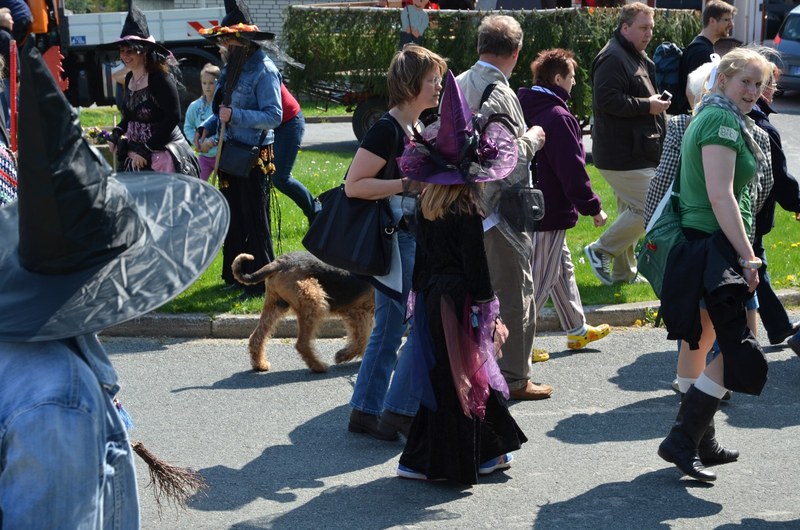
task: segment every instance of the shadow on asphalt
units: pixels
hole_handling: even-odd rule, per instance
[[[714,530],[732,530],[742,528],[753,529],[755,528],[767,530],[780,530],[784,529],[789,530],[795,530],[800,527],[800,519],[796,519],[792,521],[767,521],[763,519],[749,518],[745,518],[738,524],[733,523],[719,526]]]
[[[194,496],[189,502],[190,508],[205,511],[233,511],[258,499],[284,503],[296,502],[298,489],[316,490],[325,486],[323,479],[340,476],[396,459],[403,446],[403,441],[376,444],[370,437],[352,434],[340,428],[346,421],[351,409],[345,404],[316,417],[292,430],[289,435],[291,444],[266,447],[260,456],[238,469],[216,465],[199,471],[209,486],[208,491]],[[359,520],[370,520],[372,528],[412,525],[423,522],[447,520],[461,518],[459,514],[429,507],[449,503],[471,494],[465,488],[448,482],[419,484],[419,488],[409,488],[404,480],[397,478],[383,478],[355,487],[341,485],[327,488],[320,493],[312,491],[314,498],[300,507],[285,513],[243,523],[232,527],[237,529],[280,528],[294,529],[307,527],[309,521],[318,520],[320,512],[343,518],[357,514]]]
[[[324,490],[309,502],[296,509],[279,515],[257,519],[233,525],[231,529],[239,530],[276,529],[294,530],[308,527],[310,521],[318,520],[320,513],[332,514],[328,528],[365,528],[362,521],[368,521],[370,529],[397,528],[413,528],[435,523],[445,526],[457,527],[462,515],[434,506],[454,501],[471,494],[441,485],[427,484],[417,488],[410,488],[399,478],[384,478],[357,486],[337,485]],[[345,523],[351,521],[353,527]]]
[[[609,379],[611,383],[616,384],[620,390],[642,392],[649,392],[670,389],[671,379],[667,380],[663,368],[663,360],[666,356],[677,363],[677,350],[667,350],[642,354],[631,364],[619,368],[617,375]]]
[[[173,389],[171,393],[178,393],[191,390],[232,390],[270,388],[289,384],[312,383],[320,380],[353,376],[358,373],[360,362],[351,362],[338,365],[330,366],[329,371],[324,373],[314,373],[306,368],[297,370],[258,372],[250,370],[235,373],[224,379],[215,382],[209,386],[192,386]],[[247,359],[243,358],[243,363],[248,363]]]
[[[678,397],[671,394],[660,397],[647,399],[604,412],[587,414],[585,413],[575,414],[558,422],[553,430],[549,431],[546,435],[570,444],[590,445],[602,442],[612,442],[659,439],[666,435],[678,409]],[[634,413],[640,416],[634,421],[627,421]]]
[[[680,471],[671,467],[641,475],[629,482],[615,482],[604,484],[565,501],[542,505],[532,526],[534,530],[574,528],[607,528],[609,521],[614,520],[614,528],[671,528],[667,521],[707,517],[720,513],[723,509],[721,504],[707,501],[696,497],[690,493],[691,489],[713,487],[709,484],[686,479],[675,480]]]

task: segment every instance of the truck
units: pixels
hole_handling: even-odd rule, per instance
[[[116,87],[111,74],[120,64],[118,52],[114,50],[100,49],[99,45],[113,43],[119,39],[127,12],[114,12],[75,14],[59,5],[57,0],[52,3],[48,2],[47,12],[34,13],[34,17],[48,16],[47,24],[40,24],[46,31],[31,33],[38,47],[45,54],[51,47],[58,46],[63,57],[61,79],[66,96],[73,106],[110,105],[115,103]],[[219,24],[225,14],[225,8],[221,6],[193,9],[144,10],[150,32],[154,39],[172,52],[180,67],[182,87],[179,91],[182,111],[201,94],[199,74],[205,63],[222,64],[215,44],[200,35],[199,30]]]

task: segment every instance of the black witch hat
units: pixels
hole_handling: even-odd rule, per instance
[[[163,57],[167,57],[170,53],[166,48],[156,42],[154,37],[150,34],[145,14],[137,7],[133,5],[133,1],[130,0],[127,15],[122,28],[119,40],[99,46],[102,48],[116,48],[124,45],[136,48],[149,49],[153,49]]]
[[[83,136],[78,116],[57,86],[39,52],[32,44],[22,53],[19,134],[18,202],[0,209],[0,337],[0,341],[47,341],[95,332],[145,314],[172,299],[194,282],[216,257],[226,232],[230,216],[226,201],[219,191],[198,179],[182,175],[146,172],[116,174]]]
[[[201,35],[209,39],[216,39],[227,36],[233,36],[255,41],[271,40],[275,38],[275,34],[267,31],[262,31],[254,24],[248,8],[243,0],[225,0],[226,15],[222,20],[219,26],[200,30]]]

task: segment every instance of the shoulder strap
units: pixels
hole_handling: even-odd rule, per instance
[[[671,199],[675,201],[674,206],[678,207],[677,200],[680,194],[680,172],[682,156],[679,156],[678,161],[677,172],[673,184]],[[684,136],[694,116],[690,115],[687,119],[685,123],[684,130]]]
[[[482,106],[490,97],[498,82],[494,82],[487,85],[483,93],[479,102],[478,109],[479,111]]]
[[[394,134],[394,139],[390,156],[387,162],[387,166],[386,170],[383,174],[382,179],[389,180],[394,179],[397,168],[396,158],[398,155],[398,146],[400,139],[400,134],[396,122],[391,119],[384,117],[380,119],[385,119],[391,123]]]

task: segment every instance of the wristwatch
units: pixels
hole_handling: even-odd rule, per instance
[[[741,267],[745,269],[759,269],[763,264],[761,259],[757,257],[753,260],[746,260],[742,257],[738,257],[738,262]]]

